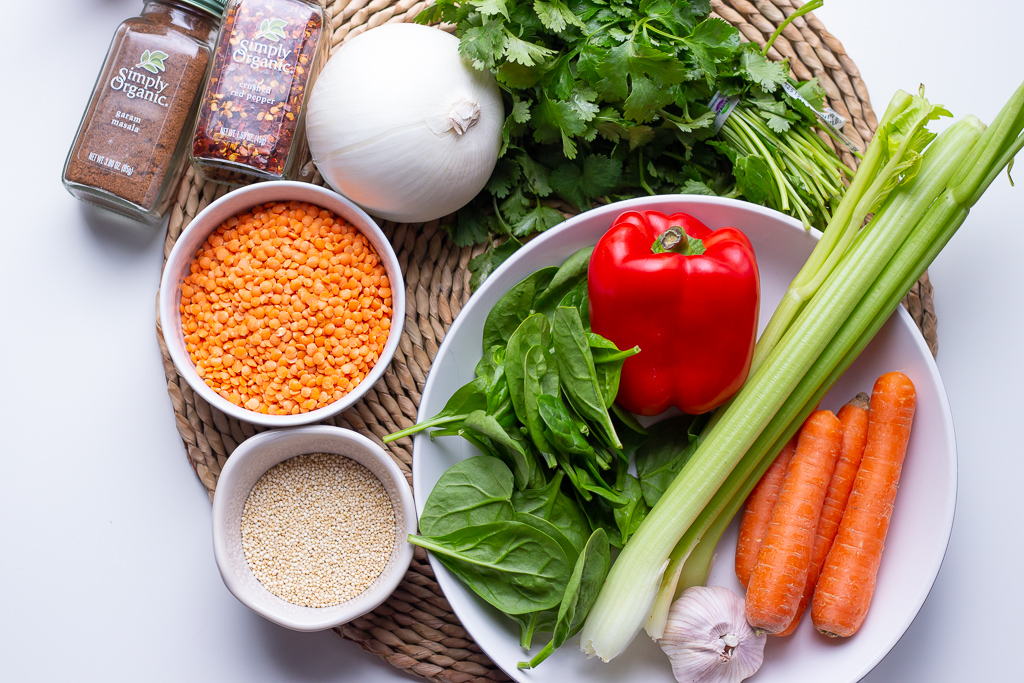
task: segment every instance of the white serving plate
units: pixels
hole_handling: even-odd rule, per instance
[[[860,680],[888,653],[913,621],[930,590],[942,562],[952,525],[956,492],[956,451],[951,414],[935,362],[910,316],[900,307],[822,402],[821,407],[836,411],[859,391],[870,392],[877,376],[899,369],[912,379],[919,395],[914,425],[871,610],[858,634],[848,639],[831,640],[816,633],[808,614],[792,637],[768,639],[763,667],[751,680],[760,683],[850,683]],[[806,232],[797,221],[769,209],[743,202],[712,197],[677,195],[636,199],[603,206],[568,220],[527,244],[491,275],[458,316],[437,353],[421,399],[419,420],[434,416],[458,387],[471,380],[480,357],[483,322],[496,301],[517,282],[540,268],[559,264],[578,249],[595,244],[621,212],[640,208],[690,213],[713,229],[732,225],[744,231],[754,245],[761,276],[761,330],[814,246],[818,234]],[[624,653],[609,663],[587,658],[579,651],[577,635],[535,670],[519,671],[515,663],[530,658],[519,648],[517,626],[475,595],[431,555],[430,561],[453,611],[487,655],[515,681],[671,683],[674,679],[666,656],[642,631]],[[427,496],[442,473],[454,463],[479,453],[463,439],[451,437],[432,440],[423,432],[414,439],[413,475],[417,511],[421,513]],[[721,540],[708,585],[724,585],[743,595],[733,570],[737,526],[734,522]],[[546,635],[535,638],[534,651],[546,644]]]

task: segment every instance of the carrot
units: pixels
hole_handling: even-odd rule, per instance
[[[795,436],[788,442],[750,494],[745,503],[739,531],[735,560],[735,572],[742,585],[747,587],[766,531],[788,466],[796,447],[797,436]]]
[[[830,636],[849,636],[856,632],[865,618],[874,590],[883,547],[891,516],[899,479],[909,440],[916,402],[916,394],[913,383],[902,373],[894,372],[883,375],[876,382],[871,396],[867,437],[863,458],[835,540],[823,567],[812,601],[812,620],[819,631]]]
[[[841,408],[837,416],[843,428],[843,436],[837,463],[827,491],[816,533],[807,580],[796,615],[788,628],[784,631],[773,635],[788,636],[795,631],[812,597],[820,571],[834,540],[850,494],[863,454],[867,435],[869,395],[861,393]]]
[[[785,630],[793,620],[801,598],[810,564],[811,553],[824,498],[833,473],[842,438],[842,427],[837,417],[829,411],[817,411],[811,415],[801,428],[796,449],[790,463],[747,589],[746,598],[746,614],[748,622],[758,630],[773,633]]]

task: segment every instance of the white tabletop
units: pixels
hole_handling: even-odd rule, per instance
[[[126,680],[167,681],[414,681],[332,633],[298,634],[273,625],[245,609],[225,590],[213,561],[208,495],[187,462],[169,401],[154,329],[154,305],[162,258],[163,230],[128,227],[73,200],[59,184],[61,166],[116,24],[139,10],[138,0],[59,0],[44,6],[7,2],[4,59],[3,156],[0,162],[4,210],[0,357],[5,358],[0,408],[0,575],[4,589],[0,630],[0,681]],[[935,289],[941,348],[938,359],[955,420],[959,455],[959,485],[956,518],[943,568],[916,622],[866,681],[1019,680],[1024,657],[1014,635],[1024,594],[1018,571],[1024,557],[1018,523],[1020,482],[1024,477],[1024,449],[1011,426],[1024,414],[1024,365],[1018,353],[1024,332],[1020,260],[1024,249],[1024,188],[1012,189],[1004,176],[998,179],[930,270]],[[831,0],[817,15],[843,43],[869,86],[875,110],[881,113],[893,91],[928,84],[928,96],[959,114],[973,113],[988,121],[1024,77],[1020,44],[1024,5],[1011,1],[981,0],[967,4],[945,0]]]

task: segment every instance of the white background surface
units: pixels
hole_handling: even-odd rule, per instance
[[[3,154],[0,170],[3,197],[0,326],[0,378],[0,581],[0,680],[207,681],[414,681],[331,633],[299,634],[274,626],[242,607],[224,588],[213,561],[208,496],[187,462],[168,398],[152,321],[164,239],[161,231],[127,227],[74,201],[59,184],[59,172],[114,28],[140,8],[136,0],[59,0],[42,9],[33,3],[5,3]],[[1024,557],[1018,520],[1024,449],[1013,427],[1023,412],[1024,365],[1018,352],[1024,332],[1020,260],[1024,249],[1024,186],[1015,190],[1000,176],[932,268],[941,348],[938,360],[954,415],[959,452],[959,489],[956,518],[946,558],[931,595],[905,637],[865,681],[1018,680],[1024,656],[1012,635],[1024,600],[1018,569]],[[959,114],[974,113],[987,122],[1024,77],[1019,38],[1024,6],[1014,1],[830,0],[817,16],[840,38],[869,86],[875,110],[881,113],[893,91],[928,84],[928,96]]]

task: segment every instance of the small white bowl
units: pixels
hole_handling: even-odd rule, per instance
[[[402,472],[386,452],[369,439],[353,431],[330,426],[309,426],[292,429],[267,431],[251,437],[237,447],[221,472],[213,501],[213,541],[215,558],[225,585],[238,600],[258,614],[279,625],[298,631],[315,631],[328,629],[355,619],[380,605],[394,591],[410,566],[413,550],[407,539],[409,534],[416,532],[416,515],[412,492]],[[383,571],[369,587],[357,596],[345,602],[331,607],[315,608],[296,605],[274,595],[260,583],[248,565],[242,545],[241,520],[247,498],[254,485],[270,468],[291,457],[311,453],[332,453],[347,457],[369,469],[382,483],[391,500],[395,518],[395,546]]]
[[[236,189],[213,202],[197,215],[179,237],[168,258],[161,280],[158,304],[164,339],[174,365],[195,392],[210,404],[236,419],[270,427],[288,427],[318,422],[342,412],[361,398],[381,377],[393,358],[402,333],[405,316],[405,286],[397,257],[387,238],[370,216],[352,202],[331,190],[307,183],[287,181],[275,181],[255,184]],[[308,202],[331,211],[357,228],[370,242],[381,259],[390,282],[392,293],[392,318],[388,339],[375,365],[359,385],[340,399],[319,409],[294,415],[265,415],[234,404],[220,396],[200,378],[187,351],[181,325],[180,290],[196,252],[210,235],[227,219],[263,203],[291,201]]]

